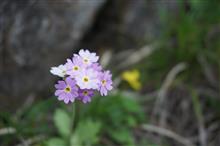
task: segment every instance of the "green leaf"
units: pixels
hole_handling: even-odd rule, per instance
[[[195,90],[192,90],[192,100],[195,113],[196,116],[199,121],[203,121],[202,110],[201,105],[198,94],[197,94]]]
[[[123,100],[122,104],[126,110],[130,112],[135,112],[133,113],[138,112],[140,111],[140,107],[136,101],[132,99],[131,99],[127,98],[129,99]]]
[[[98,134],[100,130],[101,126],[100,122],[96,122],[91,120],[88,120],[80,122],[76,129],[75,133],[73,134],[77,134],[74,136],[77,136],[80,142],[84,145],[91,145],[95,144],[98,140]]]
[[[127,122],[130,127],[131,125],[131,127],[136,125],[137,123],[137,122],[134,116],[128,116],[127,118]]]
[[[130,131],[128,130],[130,129],[122,128],[121,129],[113,130],[109,131],[111,136],[113,136],[111,137],[120,143],[126,145],[130,145],[134,146],[134,140],[132,135]]]
[[[61,136],[66,137],[68,137],[70,135],[71,131],[71,121],[70,117],[67,113],[67,112],[61,109],[57,109],[55,113],[54,118],[55,126],[57,127],[58,131],[59,132]]]
[[[65,146],[68,144],[64,143],[66,142],[59,138],[52,138],[48,140],[46,144],[48,146]]]
[[[79,136],[76,134],[75,134],[71,136],[70,143],[71,146],[81,146],[82,145],[82,141],[81,143]]]

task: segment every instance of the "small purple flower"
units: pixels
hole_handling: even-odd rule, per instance
[[[98,72],[101,72],[102,70],[102,68],[100,64],[98,63],[93,63],[91,66],[91,68]]]
[[[98,83],[99,81],[97,77],[98,75],[98,73],[94,70],[90,68],[91,69],[84,69],[77,75],[75,79],[76,79],[76,82],[79,87],[81,88],[79,89],[97,89],[98,87]]]
[[[66,74],[66,70],[67,70],[66,66],[61,64],[62,65],[60,65],[57,67],[51,67],[51,68],[50,72],[54,75],[56,75],[60,77],[64,77]]]
[[[84,90],[79,90],[79,100],[82,100],[83,103],[86,103],[91,102],[91,97],[94,96],[94,91],[93,90],[83,89]]]
[[[71,59],[73,60],[67,59],[67,63],[65,64],[67,69],[66,74],[69,75],[70,75],[70,77],[74,78],[82,69],[83,67],[84,69],[84,66],[82,62],[82,61],[79,56],[75,56]]]
[[[97,62],[99,58],[100,57],[96,56],[96,53],[91,53],[91,52],[87,50],[81,49],[79,52],[79,56],[81,57],[84,64],[88,66],[89,66],[93,63]]]
[[[112,88],[112,78],[111,80],[112,76],[110,73],[110,71],[104,71],[104,72],[100,74],[99,79],[100,80],[99,83],[99,87],[98,91],[99,90],[101,95],[103,96],[104,95],[106,96],[108,91],[112,90],[113,86]]]
[[[74,102],[75,99],[78,95],[78,86],[77,88],[76,84],[74,80],[72,80],[69,76],[65,81],[61,80],[57,82],[59,83],[55,85],[56,90],[57,89],[55,93],[55,96],[58,96],[58,100],[63,100],[67,105],[70,102]]]
[[[112,76],[109,71],[103,71],[102,66],[97,62],[99,58],[100,57],[95,54],[97,53],[92,53],[88,50],[85,50],[81,49],[78,54],[73,54],[73,58],[71,59],[67,59],[67,61],[65,65],[61,65],[57,67],[52,67],[50,71],[51,71],[52,74],[57,75],[63,79],[63,80],[58,81],[58,82],[55,86],[56,90],[55,95],[58,96],[58,100],[64,101],[67,105],[70,102],[74,102],[76,98],[84,103],[86,103],[91,102],[91,98],[94,94],[95,91],[99,91],[102,96],[107,95],[108,91],[112,90]]]

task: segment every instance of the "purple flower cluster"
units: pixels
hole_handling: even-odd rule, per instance
[[[63,78],[56,84],[55,85],[56,90],[55,92],[55,96],[58,96],[58,100],[62,100],[67,104],[70,102],[74,102],[75,100],[79,100],[83,102],[83,103],[87,103],[91,101],[91,97],[94,95],[94,91],[99,91],[102,96],[106,96],[108,92],[108,91],[112,90],[112,76],[110,72],[111,71],[104,71],[101,66],[98,62],[99,58],[96,54],[97,53],[92,53],[87,50],[80,49],[79,54],[74,54],[72,58],[73,59],[67,59],[67,61],[64,65],[60,65],[57,67],[52,67],[50,71],[53,75],[56,75]]]

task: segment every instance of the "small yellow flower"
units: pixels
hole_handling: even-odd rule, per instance
[[[124,71],[122,74],[122,79],[128,82],[131,87],[136,90],[140,90],[141,86],[140,79],[140,72],[138,70],[134,69],[135,70]]]

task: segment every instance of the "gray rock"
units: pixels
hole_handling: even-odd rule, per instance
[[[103,12],[99,14],[97,20],[90,33],[86,36],[81,44],[82,47],[94,46],[94,48],[110,48],[115,49],[115,51],[121,50],[132,49],[141,47],[147,43],[153,41],[160,36],[162,27],[161,26],[161,17],[164,13],[169,11],[172,13],[177,12],[178,5],[178,1],[164,0],[119,0],[113,1],[109,0],[106,5],[102,9]]]
[[[75,48],[111,48],[117,51],[140,47],[160,35],[160,14],[161,10],[166,9],[175,12],[177,7],[177,2],[166,0],[89,0],[18,0],[1,0],[0,3],[0,97],[9,97],[9,100],[17,102],[13,97],[26,97],[28,94],[37,93],[37,95],[42,92],[48,93],[50,87],[54,91],[53,84],[56,78],[49,74],[50,67],[64,62],[66,58],[72,56],[72,52],[79,51]],[[6,98],[0,98],[0,103],[1,102]]]
[[[105,2],[105,0],[94,0],[90,1],[80,0],[54,0],[56,1],[48,0],[27,0],[23,1],[9,0],[1,0],[0,3],[0,97],[11,97],[14,101],[14,97],[28,96],[27,94],[44,91],[49,91],[48,87],[52,87],[53,79],[49,72],[51,66],[57,65],[65,61],[65,57],[70,57],[75,50],[74,48],[82,38],[85,32],[87,32],[93,23],[95,16],[99,9]]]

